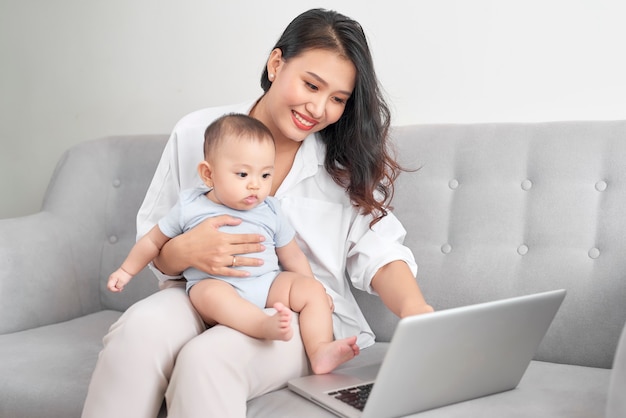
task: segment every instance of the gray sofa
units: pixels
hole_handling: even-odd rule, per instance
[[[418,280],[429,302],[438,310],[480,302],[564,287],[569,293],[521,382],[516,390],[424,412],[418,417],[626,417],[626,336],[623,332],[626,315],[626,121],[523,124],[433,125],[397,127],[393,133],[402,163],[419,170],[400,176],[393,205],[408,231],[406,243],[413,251],[420,267]],[[156,282],[146,270],[119,296],[105,291],[105,278],[121,261],[135,240],[134,218],[166,140],[165,135],[104,138],[79,144],[65,153],[52,177],[40,214],[0,222],[0,418],[78,417],[104,333],[126,307],[156,290]],[[248,417],[327,417],[328,413],[284,389],[248,402]],[[353,361],[357,363],[379,362],[397,321],[374,296],[354,291],[380,342]]]

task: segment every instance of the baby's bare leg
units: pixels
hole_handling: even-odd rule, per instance
[[[251,302],[242,298],[231,285],[223,281],[215,279],[206,279],[191,287],[189,294],[192,304],[205,322],[209,325],[221,324],[232,328],[252,337],[257,338],[288,341],[292,337],[293,331],[291,324],[292,312],[282,304],[277,303],[275,307],[277,312],[272,315],[268,315]]]
[[[315,279],[289,272],[282,272],[275,280],[270,289],[268,300],[268,307],[277,302],[285,304],[294,311],[300,313],[300,328],[302,339],[314,374],[323,374],[331,371],[341,364],[353,358],[359,354],[359,348],[356,344],[356,336],[333,341],[332,314],[326,292],[322,284]]]

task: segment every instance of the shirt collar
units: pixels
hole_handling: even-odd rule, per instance
[[[302,158],[305,165],[311,176],[317,172],[319,166],[323,166],[326,152],[326,147],[318,133],[315,133],[308,136],[303,142],[296,157],[296,161],[299,157]]]
[[[307,178],[314,176],[319,170],[323,170],[324,159],[326,147],[317,133],[314,133],[305,138],[297,152],[291,170],[287,176],[276,193],[276,198]]]

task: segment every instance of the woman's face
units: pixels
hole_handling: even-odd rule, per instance
[[[258,105],[259,110],[253,114],[267,125],[274,135],[277,142],[285,139],[300,142],[313,132],[317,132],[338,121],[344,111],[346,103],[352,93],[355,84],[356,70],[351,61],[332,51],[317,49],[309,50],[287,61],[283,60],[281,51],[275,48],[268,61],[268,72],[272,85]]]

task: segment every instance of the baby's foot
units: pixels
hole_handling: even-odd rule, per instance
[[[357,336],[347,338],[326,343],[321,343],[315,352],[311,354],[309,359],[311,364],[311,368],[315,374],[322,374],[329,373],[341,364],[353,358],[359,354],[360,350],[356,344]]]
[[[293,335],[293,330],[291,326],[292,311],[280,302],[276,302],[273,307],[276,311],[275,315],[268,316],[265,322],[263,331],[266,339],[287,341],[291,339]]]

